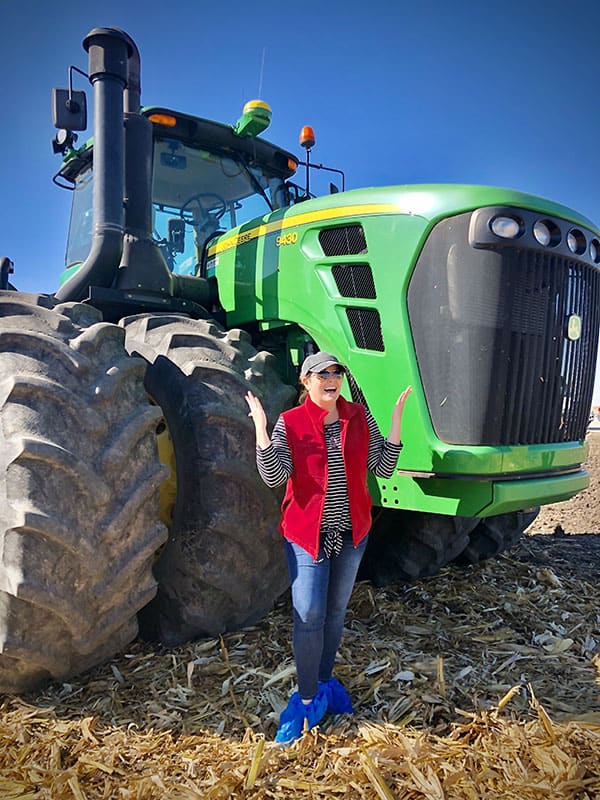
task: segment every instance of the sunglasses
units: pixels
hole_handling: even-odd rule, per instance
[[[321,371],[312,373],[321,381],[324,381],[330,379],[341,379],[345,373],[340,370],[331,371],[325,370]]]

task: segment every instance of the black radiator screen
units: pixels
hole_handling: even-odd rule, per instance
[[[524,248],[515,243],[485,249],[469,245],[470,212],[442,221],[433,230],[415,267],[407,296],[410,322],[430,415],[438,437],[450,443],[481,445],[531,444],[579,440],[585,437],[591,404],[600,318],[600,271],[589,264],[547,248]],[[581,326],[579,338],[567,336],[569,321]]]

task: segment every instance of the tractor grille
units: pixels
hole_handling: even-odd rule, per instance
[[[408,295],[409,316],[429,410],[436,433],[442,440],[457,444],[506,445],[546,443],[579,440],[585,438],[591,404],[600,318],[600,271],[589,264],[548,248],[499,245],[489,249],[470,246],[468,239],[469,213],[439,223],[428,239],[413,274]],[[580,336],[573,332],[580,324]]]
[[[379,312],[374,309],[347,307],[346,312],[355,341],[357,348],[379,351],[384,351],[384,345]]]
[[[341,226],[326,228],[322,229],[319,233],[319,241],[325,255],[330,256],[358,255],[367,253],[367,246],[362,226],[359,224]]]
[[[371,268],[369,264],[362,263],[360,264],[337,264],[332,267],[332,272],[336,285],[341,296],[353,298],[376,299],[376,292]]]
[[[504,411],[502,433],[503,439],[529,442],[566,441],[584,438],[589,420],[593,382],[592,354],[595,350],[600,319],[600,272],[575,261],[528,252],[514,261],[513,270],[521,273],[521,283],[516,287],[515,298],[519,315],[515,321],[514,329],[501,345],[508,353],[508,361],[519,365],[519,369],[506,372],[506,406]],[[568,321],[575,315],[582,320],[581,336],[574,341],[567,336]]]

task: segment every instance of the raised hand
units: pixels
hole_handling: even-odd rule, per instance
[[[267,417],[261,402],[259,398],[254,395],[250,390],[244,397],[250,409],[248,416],[251,417],[254,423],[256,434],[256,441],[258,446],[263,449],[269,445],[270,441],[267,431]]]
[[[412,392],[412,388],[409,384],[399,396],[392,410],[392,422],[390,432],[387,438],[391,443],[399,443],[401,439],[401,427],[402,417],[404,410],[405,403]]]

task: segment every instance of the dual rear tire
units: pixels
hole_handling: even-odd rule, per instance
[[[138,617],[146,633],[172,645],[206,634],[214,635],[253,622],[267,612],[288,583],[281,538],[276,529],[279,513],[277,498],[261,483],[255,465],[253,428],[243,399],[248,388],[263,398],[271,418],[296,394],[277,377],[270,355],[256,352],[243,331],[222,331],[216,324],[170,315],[146,315],[125,319],[120,326],[103,322],[97,310],[79,303],[59,304],[50,297],[3,291],[0,300],[0,692],[13,693],[35,689],[50,679],[65,679],[105,661],[138,636]],[[176,491],[168,516],[169,528],[160,520],[160,493],[170,470],[158,460],[156,435],[166,424],[173,439],[177,473]]]

